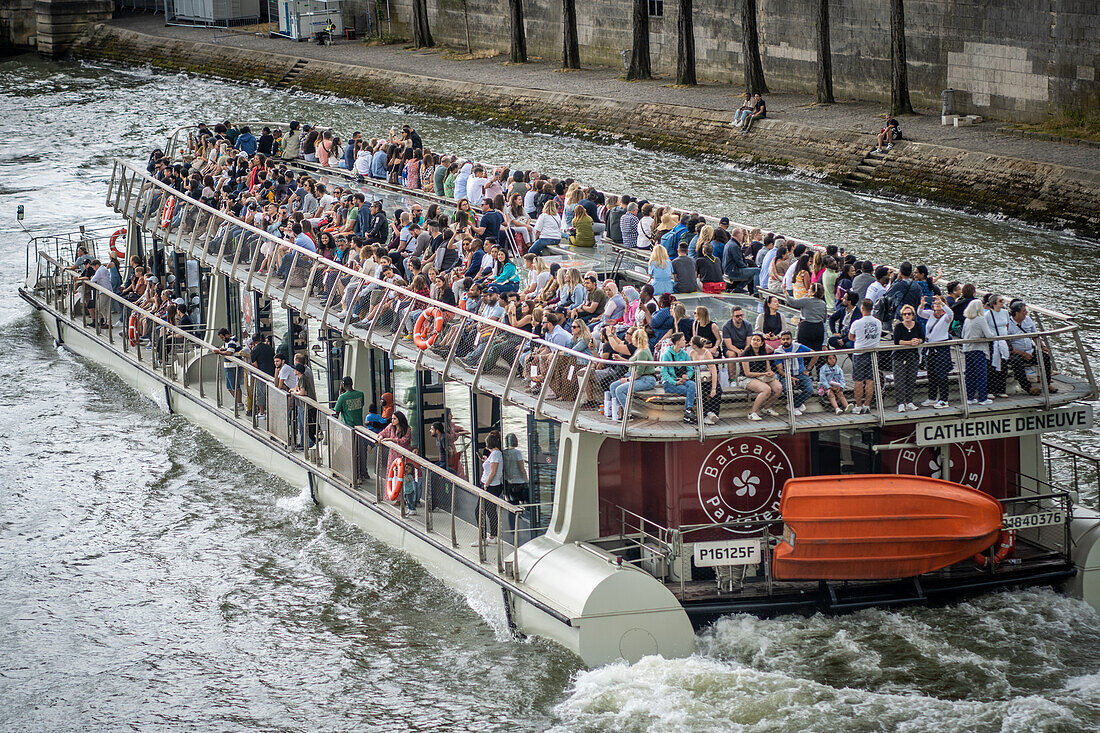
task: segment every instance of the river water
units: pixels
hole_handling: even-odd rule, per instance
[[[1075,731],[1100,729],[1100,617],[1081,602],[1044,590],[999,593],[942,608],[862,612],[842,617],[728,617],[700,634],[698,655],[584,670],[572,656],[547,643],[510,640],[500,619],[477,613],[478,600],[450,592],[412,561],[309,503],[308,496],[245,462],[197,429],[139,397],[110,373],[58,349],[14,292],[23,276],[24,238],[15,221],[15,205],[27,206],[26,226],[43,233],[107,215],[103,200],[111,156],[142,158],[178,123],[228,117],[317,120],[370,135],[410,118],[430,146],[552,171],[568,171],[599,186],[767,225],[817,242],[836,242],[879,259],[937,262],[951,273],[1091,319],[1098,313],[1100,264],[1093,244],[1011,223],[917,206],[863,199],[807,181],[742,172],[732,166],[546,135],[527,134],[341,100],[138,69],[47,62],[25,57],[0,62],[0,251],[8,264],[0,269],[0,467],[5,480],[0,509],[0,722],[2,730],[418,730]],[[1096,432],[1072,437],[1077,446],[1100,450]],[[1095,353],[1100,327],[1087,322],[1084,338]]]

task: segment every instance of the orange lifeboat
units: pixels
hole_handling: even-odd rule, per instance
[[[790,478],[783,488],[780,510],[785,524],[783,538],[773,554],[773,577],[784,580],[836,580],[899,579],[941,569],[988,549],[1000,536],[1003,512],[999,502],[985,493],[948,481],[916,476],[878,475]]]

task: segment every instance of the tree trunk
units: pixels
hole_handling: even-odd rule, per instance
[[[430,31],[427,13],[426,0],[414,0],[413,5],[413,37],[415,48],[432,47],[435,45]]]
[[[681,85],[697,85],[696,70],[695,45],[692,0],[679,0],[679,13],[677,25],[678,34],[677,57],[677,69],[676,84]]]
[[[764,77],[759,48],[759,41],[757,25],[757,0],[742,0],[741,17],[743,35],[742,48],[744,63],[745,83],[747,91],[751,94],[763,94],[769,92]]]
[[[631,62],[625,78],[633,80],[652,79],[649,37],[649,17],[648,0],[633,0],[632,29],[633,33]]]
[[[465,28],[465,37],[468,55],[472,55],[472,47],[470,38],[468,8],[468,0],[463,0],[463,8]]]
[[[523,0],[509,0],[510,20],[510,54],[512,63],[527,63],[527,53],[524,18]]]
[[[829,15],[829,0],[819,0],[817,20],[817,49],[818,53],[817,88],[817,102],[822,103],[835,103],[833,88],[831,61],[830,26]]]
[[[914,114],[908,90],[904,15],[903,0],[891,0],[891,55],[892,63],[891,96],[891,114]]]
[[[577,20],[575,0],[563,0],[563,22],[564,26],[562,64],[565,69],[580,69],[579,54],[579,47],[577,31]]]

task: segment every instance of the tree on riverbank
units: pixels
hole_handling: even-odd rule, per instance
[[[891,0],[891,55],[892,67],[891,90],[891,113],[895,115],[902,114],[913,114],[908,85],[907,74],[904,11],[903,0]]]
[[[829,8],[829,0],[819,0],[818,10],[816,22],[818,59],[817,80],[817,103],[834,103],[831,57]]]
[[[562,67],[566,69],[580,69],[579,54],[579,47],[577,29],[577,18],[575,0],[563,0],[563,23],[564,27],[563,42]]]
[[[759,93],[763,94],[769,91],[765,82],[759,48],[759,37],[757,25],[757,0],[742,0],[741,17],[743,37],[742,42],[742,53],[744,62],[745,84],[747,90],[752,94]]]
[[[693,0],[679,0],[679,12],[677,26],[678,35],[676,84],[681,85],[697,85],[693,15]]]
[[[649,37],[649,13],[648,0],[633,0],[632,27],[632,55],[626,78],[632,80],[652,79]]]
[[[433,47],[435,44],[429,28],[426,0],[413,0],[413,39],[415,48]]]
[[[509,0],[510,28],[510,59],[512,63],[526,63],[528,59],[525,34],[523,0]]]

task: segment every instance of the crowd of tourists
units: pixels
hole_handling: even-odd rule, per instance
[[[1029,394],[1041,391],[1030,370],[1041,362],[1049,390],[1051,360],[1024,303],[991,293],[979,299],[974,285],[947,281],[924,265],[877,266],[835,245],[816,247],[756,228],[746,229],[630,196],[608,194],[572,180],[432,152],[409,125],[380,138],[364,138],[358,131],[344,141],[331,130],[291,123],[286,130],[263,128],[258,139],[249,128],[226,124],[199,127],[182,162],[170,163],[158,150],[149,158],[148,171],[169,186],[282,239],[283,245],[262,242],[262,268],[289,283],[300,270],[292,245],[411,292],[404,296],[330,266],[313,284],[347,322],[370,321],[389,311],[413,321],[434,302],[454,306],[540,337],[523,357],[522,380],[534,393],[547,387],[557,399],[577,399],[584,356],[599,356],[614,362],[596,370],[583,397],[610,418],[620,419],[629,394],[662,387],[665,394],[684,396],[684,422],[720,420],[724,391],[743,390],[750,401],[749,420],[777,414],[788,389],[797,415],[811,398],[836,411],[870,412],[877,380],[891,372],[897,411],[949,407],[952,340],[961,338],[967,402],[984,405],[1007,393],[1009,374]],[[623,286],[594,272],[544,261],[550,247],[590,248],[606,240],[646,261],[647,282]],[[299,164],[302,160],[451,200],[388,211],[353,184],[324,183]],[[701,305],[689,309],[683,295],[729,291],[768,292],[761,314],[747,315],[739,305],[720,315]],[[474,347],[458,356],[470,370],[499,358],[500,351],[476,323],[467,325]],[[927,398],[917,405],[916,384],[920,370],[927,374]],[[194,226],[182,207],[172,219],[171,227]],[[694,364],[721,357],[749,357],[729,365]],[[874,354],[871,349],[886,342],[903,348]],[[984,343],[968,342],[1000,335],[1020,338]],[[569,357],[555,356],[555,346],[571,349]],[[798,312],[797,327],[788,322],[792,309]],[[856,349],[839,355],[809,353]],[[806,357],[774,358],[806,351]]]

